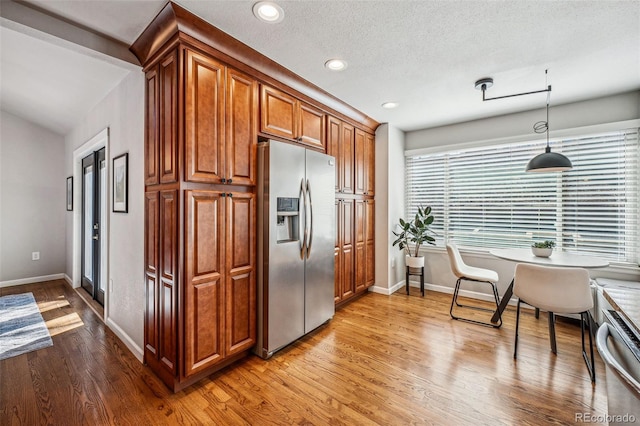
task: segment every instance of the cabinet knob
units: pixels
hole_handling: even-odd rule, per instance
[[[227,183],[230,184],[232,183],[232,179],[230,177],[228,180],[227,178]]]
[[[224,178],[222,178],[221,181],[222,183],[226,183],[227,180]]]
[[[231,193],[227,193],[228,198],[229,197],[232,197],[234,195]]]

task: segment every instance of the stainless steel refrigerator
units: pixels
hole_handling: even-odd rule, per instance
[[[256,353],[263,358],[269,358],[273,353],[296,340],[331,319],[335,313],[334,300],[335,193],[335,158],[300,146],[269,140],[258,144],[258,321]]]

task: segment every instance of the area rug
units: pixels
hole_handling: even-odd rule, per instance
[[[0,297],[0,360],[48,347],[53,345],[51,337],[36,303],[32,293],[19,294]]]

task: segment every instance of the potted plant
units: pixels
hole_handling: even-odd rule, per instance
[[[419,255],[419,251],[422,244],[428,244],[435,245],[435,240],[434,235],[438,235],[429,228],[434,221],[434,217],[431,213],[432,209],[428,206],[424,209],[421,205],[412,220],[406,221],[400,218],[398,226],[400,231],[392,231],[397,238],[393,243],[393,246],[398,245],[400,250],[404,251],[406,255],[406,265],[412,267],[420,267],[424,266],[424,257]]]
[[[532,245],[531,249],[533,254],[538,257],[549,257],[552,253],[553,249],[555,246],[555,242],[551,240],[546,240],[542,242],[536,242]]]

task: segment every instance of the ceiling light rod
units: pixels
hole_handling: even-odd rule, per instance
[[[534,94],[538,93],[551,92],[553,86],[548,85],[547,89],[540,90],[520,93],[489,98],[485,97],[485,91],[493,85],[493,78],[484,78],[475,82],[475,88],[482,91],[482,100],[485,101],[514,97],[526,95]],[[545,69],[545,75],[547,72]]]

